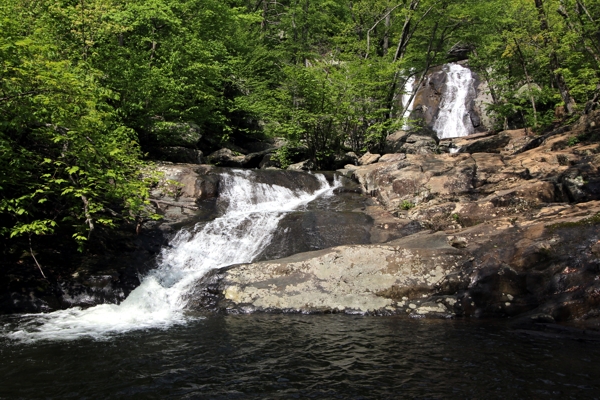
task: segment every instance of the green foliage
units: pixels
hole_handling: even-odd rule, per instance
[[[412,202],[407,200],[403,200],[399,207],[400,209],[405,210],[409,210],[415,207],[415,204]]]
[[[97,224],[114,227],[118,221],[129,220],[136,221],[150,216],[147,210],[148,181],[139,177],[143,165],[135,132],[123,124],[118,111],[110,104],[119,98],[117,93],[101,84],[103,73],[91,66],[86,59],[86,52],[90,57],[92,42],[86,41],[82,48],[69,40],[77,24],[67,23],[65,19],[71,16],[69,7],[59,9],[55,2],[40,2],[29,4],[18,2],[0,7],[1,34],[0,39],[0,65],[3,75],[0,85],[0,116],[0,232],[8,238],[66,232],[80,243],[86,241]],[[101,28],[110,30],[110,26]]]
[[[466,41],[476,46],[476,52],[470,59],[470,63],[489,83],[494,100],[490,110],[495,113],[501,129],[506,125],[517,127],[527,126],[542,131],[557,122],[554,109],[561,106],[566,108],[565,118],[569,116],[568,100],[574,109],[581,108],[600,92],[600,49],[597,35],[600,10],[596,2],[577,0],[543,0],[538,2],[506,1],[495,0],[483,2],[472,0],[464,3],[473,25],[461,32]]]
[[[571,136],[573,137],[569,137],[569,139],[567,141],[567,145],[570,147],[574,146],[580,142],[579,138],[576,136]]]
[[[288,144],[286,144],[278,149],[272,156],[273,161],[279,164],[282,169],[286,169],[290,165],[293,163],[292,158],[298,154],[296,148],[292,147]]]
[[[250,136],[282,137],[289,143],[274,155],[283,167],[290,164],[301,148],[319,169],[331,167],[336,156],[347,151],[381,151],[387,136],[402,127],[405,115],[401,99],[406,81],[412,76],[418,85],[431,68],[447,61],[446,52],[458,42],[473,47],[468,63],[488,83],[493,100],[489,107],[500,127],[528,127],[541,132],[600,97],[600,4],[589,0],[486,0],[409,0],[393,3],[386,0],[281,0],[274,2],[255,0],[89,0],[78,2],[63,0],[0,0],[0,231],[8,240],[35,235],[66,234],[83,244],[97,225],[116,226],[125,219],[139,222],[156,217],[147,208],[149,178],[142,157],[156,146],[221,146],[228,141]],[[557,108],[566,107],[566,115],[554,114]]]

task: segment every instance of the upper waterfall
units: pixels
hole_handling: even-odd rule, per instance
[[[415,84],[415,77],[411,76],[406,82],[404,88],[404,93],[401,98],[402,104],[404,111],[403,117],[405,120],[402,130],[407,130],[411,128],[407,121],[410,116],[413,109],[414,101],[414,97],[413,93],[415,90],[414,86]]]
[[[444,93],[441,100],[439,112],[434,124],[433,129],[437,134],[440,139],[466,136],[472,134],[474,130],[469,113],[469,106],[468,102],[475,97],[474,79],[470,69],[464,67],[458,64],[453,63],[443,66],[447,76]]]

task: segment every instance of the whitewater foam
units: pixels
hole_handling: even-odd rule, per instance
[[[474,129],[471,122],[467,103],[468,98],[472,98],[475,90],[473,86],[474,79],[470,70],[452,62],[444,67],[447,73],[446,89],[440,103],[440,109],[436,120],[433,126],[433,130],[437,133],[439,138],[442,139],[467,136],[473,133]]]

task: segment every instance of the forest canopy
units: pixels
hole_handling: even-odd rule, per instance
[[[406,106],[401,100],[410,78],[420,85],[430,68],[456,59],[458,53],[468,54],[470,67],[488,83],[493,101],[489,108],[499,126],[529,127],[539,132],[553,124],[557,107],[564,109],[565,118],[582,112],[600,97],[600,2],[593,0],[191,0],[0,0],[0,234],[21,242],[4,241],[3,254],[13,252],[37,236],[58,234],[70,236],[83,245],[98,226],[114,227],[126,221],[135,225],[155,217],[146,205],[151,178],[145,169],[155,146],[189,146],[211,151],[239,137],[283,137],[290,146],[303,145],[317,167],[323,167],[338,152],[378,150],[388,134],[403,126]]]

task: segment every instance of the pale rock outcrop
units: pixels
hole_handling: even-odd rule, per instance
[[[298,163],[292,164],[287,167],[287,170],[294,171],[309,171],[313,169],[314,169],[314,164],[313,162],[309,160],[305,160]]]
[[[243,167],[245,156],[241,154],[237,154],[228,148],[224,148],[212,153],[206,157],[207,162],[221,167]]]
[[[373,154],[369,152],[368,152],[358,159],[358,164],[361,165],[369,165],[373,164],[377,162],[381,156],[380,154]]]
[[[213,281],[211,290],[223,294],[216,306],[232,312],[270,311],[275,310],[293,312],[338,312],[384,314],[414,312],[420,314],[434,313],[445,317],[454,315],[453,308],[442,302],[425,306],[413,307],[409,299],[416,300],[419,305],[423,297],[433,292],[446,275],[459,271],[471,259],[465,251],[450,246],[444,234],[419,234],[380,245],[346,246],[301,254],[279,260],[236,266],[207,277],[206,281]]]
[[[598,260],[600,233],[600,201],[542,208],[533,220],[519,222],[510,217],[500,218],[450,234],[442,232],[423,232],[383,244],[343,246],[319,251],[299,254],[279,260],[233,266],[214,271],[200,280],[189,300],[190,307],[232,313],[271,312],[326,313],[336,312],[384,315],[401,314],[416,318],[429,317],[494,317],[546,315],[550,321],[578,320],[587,326],[597,326],[600,316],[600,269]]]

